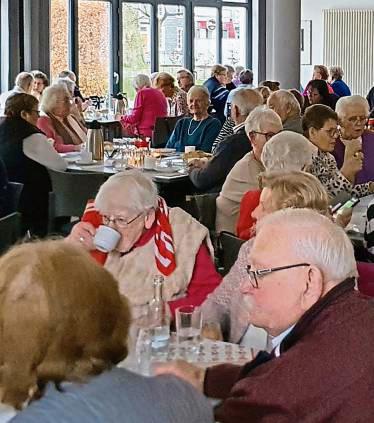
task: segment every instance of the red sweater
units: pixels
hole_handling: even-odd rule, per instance
[[[256,221],[251,215],[255,208],[259,205],[261,190],[255,190],[253,191],[247,191],[242,198],[240,205],[240,210],[236,228],[237,236],[242,239],[246,240],[250,239],[253,235],[252,228]]]
[[[201,305],[206,298],[208,294],[212,292],[221,282],[222,278],[216,270],[207,246],[203,243],[197,253],[193,273],[189,284],[187,290],[186,296],[176,300],[170,301],[169,304],[173,317],[176,308],[185,305],[193,305],[197,306]],[[92,224],[96,228],[102,224],[102,219],[100,214],[94,209],[88,209],[84,214],[81,220]],[[136,248],[144,245],[151,241],[155,233],[155,223],[150,229],[143,233],[134,246]],[[103,266],[106,260],[107,254],[96,250],[90,253]]]

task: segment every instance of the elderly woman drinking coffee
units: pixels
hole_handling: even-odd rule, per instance
[[[94,238],[100,223],[113,229],[120,234],[119,241],[112,251],[104,258],[105,266],[119,282],[120,292],[129,299],[135,319],[146,314],[148,302],[153,298],[153,280],[156,275],[163,275],[165,279],[164,288],[164,297],[169,303],[172,312],[179,306],[187,304],[200,305],[206,297],[220,282],[221,278],[216,271],[212,259],[212,249],[208,230],[179,207],[168,209],[164,201],[158,196],[156,187],[152,181],[141,172],[133,170],[114,175],[102,185],[90,210],[85,213],[81,222],[75,225],[67,241],[78,243],[87,250],[95,251]]]
[[[221,128],[221,124],[219,120],[208,115],[209,99],[209,92],[205,87],[196,85],[189,90],[187,96],[187,100],[189,109],[193,117],[187,117],[179,120],[167,143],[166,147],[176,148],[176,151],[183,152],[186,146],[195,146],[196,150],[200,150],[211,153],[213,143],[219,133]]]
[[[65,85],[57,84],[46,88],[44,92],[40,106],[44,115],[38,119],[38,128],[42,130],[48,138],[53,139],[55,149],[59,152],[63,152],[80,151],[81,144],[87,141],[86,128],[71,114],[72,98]]]

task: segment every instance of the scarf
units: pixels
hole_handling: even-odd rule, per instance
[[[63,140],[65,145],[78,145],[85,141],[83,134],[85,130],[81,127],[79,123],[74,117],[70,115],[62,121],[58,119],[51,113],[47,113],[52,122],[57,134],[61,136]]]

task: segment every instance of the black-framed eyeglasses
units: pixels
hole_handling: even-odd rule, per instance
[[[102,220],[104,225],[108,226],[111,223],[120,228],[124,229],[126,228],[143,214],[143,212],[142,212],[136,216],[132,219],[128,221],[125,218],[121,217],[111,217],[106,215],[102,215]]]
[[[276,135],[275,133],[271,132],[264,133],[262,132],[256,131],[252,131],[252,133],[262,135],[265,137],[266,141],[268,141],[275,135]]]
[[[249,276],[250,282],[253,287],[254,288],[258,288],[258,279],[267,275],[274,272],[293,268],[310,266],[310,264],[308,263],[299,263],[297,264],[289,265],[278,267],[265,269],[257,270],[251,270],[251,265],[246,265],[246,270]]]

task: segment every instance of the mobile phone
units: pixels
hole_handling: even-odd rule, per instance
[[[349,201],[344,202],[340,202],[335,205],[331,210],[333,214],[337,212],[338,210],[349,209],[354,207],[358,204],[360,200],[357,198],[353,197],[348,200]]]

